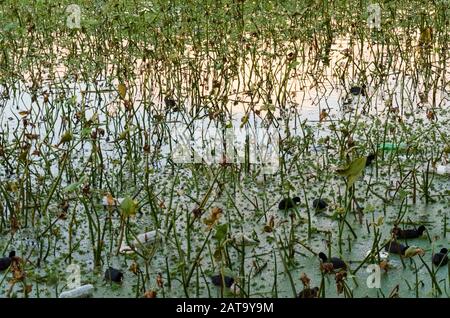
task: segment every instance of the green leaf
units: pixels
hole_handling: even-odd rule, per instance
[[[64,188],[63,191],[64,192],[66,193],[75,191],[84,183],[88,180],[88,177],[84,175],[80,178],[80,180],[69,185]]]
[[[81,130],[81,136],[82,138],[89,137],[91,135],[92,129],[93,128],[88,127]]]
[[[137,202],[132,199],[132,198],[128,196],[126,197],[125,197],[120,206],[120,210],[122,214],[122,216],[127,217],[131,216],[136,214],[137,210]]]
[[[61,138],[61,139],[59,143],[60,144],[69,142],[73,139],[73,135],[71,131],[66,131]]]
[[[226,236],[228,231],[228,225],[226,222],[225,224],[217,225],[216,228],[215,239],[219,241],[219,242],[223,240]]]
[[[240,128],[243,128],[248,121],[249,120],[249,116],[248,114],[246,115],[243,117],[242,116]]]
[[[357,176],[362,172],[365,167],[366,163],[366,157],[361,157],[352,161],[348,167],[343,169],[337,169],[336,172],[340,175],[348,177],[353,176]]]
[[[357,180],[361,173],[364,169],[366,165],[366,163],[367,157],[362,157],[356,159],[352,161],[348,167],[343,169],[337,169],[336,172],[340,175],[347,177],[347,188],[348,188],[352,187],[356,180]]]

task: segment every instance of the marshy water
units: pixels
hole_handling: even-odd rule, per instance
[[[0,255],[12,264],[0,272],[0,297],[59,297],[63,293],[91,283],[93,297],[296,297],[301,291],[318,287],[316,297],[450,297],[450,265],[433,265],[432,255],[449,246],[450,176],[450,61],[448,56],[450,3],[446,1],[399,1],[380,4],[380,16],[373,16],[369,1],[238,1],[234,0],[186,1],[79,1],[80,25],[70,1],[53,3],[5,0],[0,3]],[[392,228],[415,229],[422,225],[427,229],[417,238],[401,239]],[[319,252],[345,260],[346,270],[337,270],[319,258]],[[385,252],[385,245],[399,242],[410,248],[401,255]],[[233,278],[233,288],[214,286],[222,281],[210,278],[217,275]],[[280,209],[280,200],[298,197],[289,209]],[[123,273],[116,279],[109,266]],[[9,251],[16,251],[16,257],[8,258]]]

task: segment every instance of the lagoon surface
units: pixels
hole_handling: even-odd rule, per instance
[[[0,297],[64,298],[79,287],[92,297],[152,298],[177,297],[294,297],[307,295],[328,298],[395,297],[448,298],[450,293],[450,265],[434,265],[431,257],[449,245],[450,187],[450,60],[448,56],[450,3],[446,1],[395,1],[374,7],[367,1],[268,1],[201,0],[144,1],[38,2],[5,0],[0,3],[0,255],[10,265],[0,271]],[[414,230],[424,225],[425,231],[413,238],[403,239],[397,230]],[[385,246],[400,243],[406,247],[398,254],[385,252]],[[343,259],[346,269],[330,264],[330,256]],[[321,251],[327,256],[326,262],[318,256]]]

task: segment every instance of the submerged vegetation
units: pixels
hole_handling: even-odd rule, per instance
[[[76,1],[0,0],[0,258],[0,297],[244,297],[450,297],[450,268],[448,264],[450,193],[450,116],[449,1],[287,0],[283,1],[215,0],[82,0]],[[368,9],[378,3],[380,16]]]

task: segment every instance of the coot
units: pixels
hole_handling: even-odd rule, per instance
[[[322,252],[319,253],[319,258],[321,259],[323,263],[330,263],[333,265],[333,269],[346,269],[347,267],[346,263],[342,260],[341,259],[336,257],[331,257],[329,260],[328,257]]]
[[[405,252],[408,248],[409,247],[395,241],[389,241],[385,246],[385,250],[389,252],[394,254],[405,255]]]
[[[122,282],[123,278],[123,273],[119,270],[112,267],[109,267],[105,272],[104,279],[105,277],[105,280],[119,283]]]
[[[432,257],[432,261],[435,266],[442,266],[447,265],[448,261],[448,251],[446,248],[442,248],[439,253],[435,253]]]
[[[220,274],[218,275],[211,276],[211,280],[214,285],[219,287],[224,286],[228,288],[229,288],[233,285],[234,281],[234,278],[232,277],[226,276],[226,275],[224,276]]]
[[[278,206],[279,209],[282,210],[287,210],[292,208],[300,203],[300,199],[299,197],[295,197],[293,198],[285,198],[281,200]]]
[[[15,251],[11,251],[8,257],[0,258],[0,271],[3,271],[9,268],[11,264],[12,260],[15,256]]]
[[[328,204],[325,200],[318,198],[320,199],[315,199],[313,202],[313,208],[317,210],[323,210],[327,208]]]
[[[396,238],[401,239],[412,239],[417,238],[423,235],[423,233],[426,229],[424,225],[422,225],[417,228],[418,229],[407,229],[403,230],[399,228],[395,227],[392,231]]]

